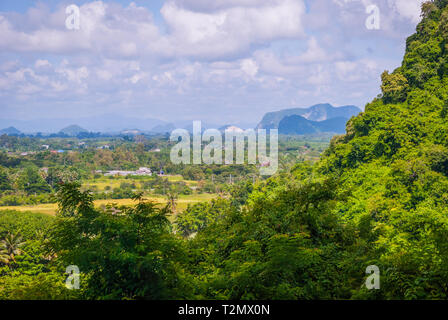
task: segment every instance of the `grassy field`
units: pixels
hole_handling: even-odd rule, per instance
[[[184,178],[180,175],[173,175],[171,176],[166,176],[167,180],[171,182],[179,182],[181,181],[185,183],[189,186],[196,186],[198,185],[198,181],[188,180],[182,179]]]
[[[23,212],[28,211],[47,214],[51,215],[55,215],[57,208],[57,204],[38,204],[40,205],[22,206],[10,206],[0,207],[0,211],[3,210],[13,210]],[[177,201],[177,210],[180,211],[184,210],[189,204],[194,204],[194,203],[210,201],[217,196],[213,194],[198,194],[196,195],[180,195]],[[137,203],[131,199],[109,199],[107,200],[96,200],[94,203],[96,207],[98,207],[112,203],[118,205],[131,205]],[[153,196],[145,198],[147,199],[160,204],[166,204],[166,198],[161,196]]]
[[[83,183],[83,187],[87,189],[90,188],[94,188],[99,191],[105,191],[105,189],[108,185],[111,189],[119,188],[121,183],[125,182],[126,183],[135,184],[137,188],[141,189],[143,182],[155,179],[151,177],[146,177],[142,179],[136,179],[121,177],[112,177],[114,178],[100,177],[102,178],[88,180]],[[197,186],[198,182],[189,180],[184,180],[182,176],[178,175],[170,176],[163,177],[172,182],[181,182],[181,181],[185,182],[188,186],[192,187]]]
[[[104,192],[108,185],[111,189],[119,188],[121,183],[125,182],[136,185],[137,189],[141,189],[144,182],[155,178],[152,177],[148,177],[136,179],[121,177],[112,177],[114,178],[100,177],[102,178],[88,180],[83,183],[83,189],[94,189],[98,192]],[[13,210],[21,212],[29,211],[51,215],[55,215],[57,210],[57,204],[39,204],[37,205],[8,206],[0,207],[0,210]],[[217,197],[217,194],[195,194],[193,195],[179,195],[177,202],[177,210],[178,212],[186,209],[188,205],[200,202],[205,202]],[[131,199],[108,199],[106,200],[96,200],[94,203],[97,208],[108,204],[125,205],[131,205],[137,203]],[[191,187],[197,186],[197,181],[184,180],[182,176],[178,175],[173,176],[166,176],[165,178],[172,182],[178,182],[182,181]],[[159,195],[152,195],[146,198],[146,199],[163,205],[167,203],[166,197]]]

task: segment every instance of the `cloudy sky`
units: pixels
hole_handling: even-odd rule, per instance
[[[292,107],[304,107],[327,101],[337,106],[353,104],[362,107],[379,93],[380,75],[384,70],[392,70],[401,64],[406,37],[413,33],[420,18],[420,0],[163,0],[130,1],[62,1],[0,0],[0,118],[21,119],[82,117],[115,114],[141,118],[155,118],[171,122],[201,120],[213,123],[254,124],[267,112]],[[69,30],[66,26],[66,7],[73,3],[80,7],[80,30]],[[365,11],[372,3],[380,9],[380,29],[367,29],[366,22],[370,14]]]

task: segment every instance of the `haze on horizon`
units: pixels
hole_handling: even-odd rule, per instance
[[[267,112],[328,102],[336,106],[356,105],[362,108],[380,92],[380,75],[385,70],[392,70],[400,65],[406,37],[413,33],[420,18],[420,0],[214,0],[123,1],[48,1],[44,2],[1,0],[0,8],[0,118],[27,121],[39,119],[78,119],[112,114],[125,117],[142,119],[149,118],[175,123],[197,120],[218,124],[256,125]],[[365,28],[366,7],[374,3],[380,10],[381,23],[379,31]],[[66,7],[73,3],[80,7],[80,30],[66,29]]]

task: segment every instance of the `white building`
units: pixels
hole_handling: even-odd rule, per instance
[[[151,176],[152,174],[152,172],[150,168],[142,167],[134,173],[136,174],[134,175],[144,175]]]
[[[135,171],[129,171],[115,170],[109,171],[104,174],[106,176],[130,176],[128,175],[135,176],[151,176],[152,174],[152,172],[150,168],[142,167]]]

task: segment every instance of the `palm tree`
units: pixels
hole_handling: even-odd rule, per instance
[[[168,203],[171,209],[172,213],[175,213],[177,204],[178,195],[176,191],[172,190],[168,190],[167,194],[166,192],[166,198],[167,196]]]
[[[9,260],[10,258],[5,249],[1,249],[3,250],[0,250],[0,263],[7,264],[9,263]]]
[[[0,241],[0,258],[1,262],[7,264],[12,261],[16,262],[15,261],[15,256],[20,255],[22,252],[20,248],[21,247],[26,243],[22,241],[22,237],[18,235],[16,236],[10,233],[8,233],[4,240]]]

